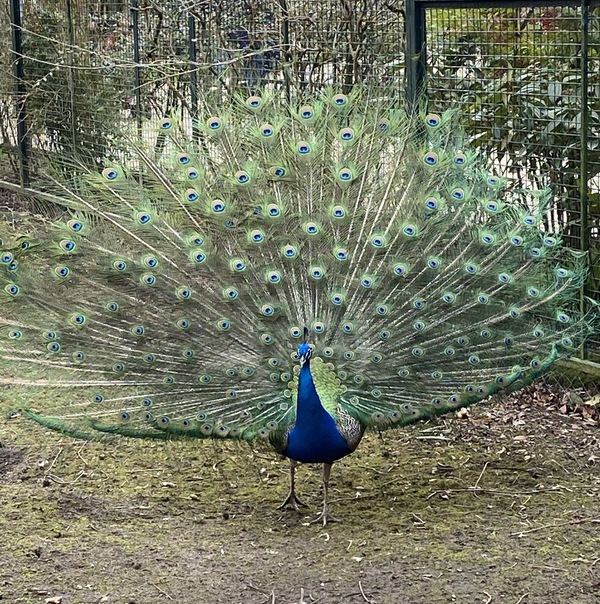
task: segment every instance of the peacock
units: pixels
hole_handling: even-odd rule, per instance
[[[105,160],[96,170],[74,157],[48,176],[46,186],[24,192],[45,201],[45,215],[6,213],[1,220],[0,351],[3,367],[2,381],[19,398],[23,414],[43,426],[77,438],[122,436],[146,439],[236,439],[271,448],[290,459],[290,491],[282,507],[305,508],[294,489],[297,463],[323,463],[323,506],[315,522],[334,521],[327,501],[331,464],[355,451],[367,429],[382,431],[451,412],[528,383],[547,371],[557,358],[574,354],[594,327],[595,317],[578,311],[579,291],[586,277],[587,258],[562,244],[560,233],[550,228],[548,191],[511,188],[468,143],[455,112],[405,111],[399,103],[358,88],[343,93],[332,89],[289,103],[272,90],[205,104],[190,136],[180,115],[168,115],[154,128],[154,147],[131,139],[119,162]]]

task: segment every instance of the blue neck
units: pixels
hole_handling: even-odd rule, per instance
[[[288,436],[288,445],[285,451],[287,456],[297,461],[309,463],[330,463],[352,452],[351,451],[344,438],[340,435],[335,420],[323,407],[316,389],[308,360],[301,368],[299,376],[296,416],[296,422]]]
[[[326,421],[327,417],[331,417],[325,410],[322,405],[315,386],[312,374],[310,370],[310,361],[306,361],[301,368],[299,375],[298,394],[297,410],[296,427],[312,430],[316,421]]]

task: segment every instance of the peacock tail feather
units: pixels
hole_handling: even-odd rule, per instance
[[[485,160],[468,147],[453,112],[414,116],[358,90],[349,95],[328,91],[312,102],[290,107],[272,95],[233,98],[229,104],[208,109],[198,122],[196,140],[185,137],[175,116],[163,119],[156,134],[164,141],[154,151],[138,144],[130,146],[134,159],[121,166],[109,164],[98,175],[79,167],[71,182],[56,176],[49,191],[31,193],[53,203],[62,213],[57,221],[33,215],[2,219],[0,353],[5,370],[0,382],[14,386],[29,417],[48,428],[79,437],[102,433],[147,438],[218,437],[278,443],[295,422],[298,381],[298,345],[306,338],[313,348],[312,372],[323,406],[341,425],[355,419],[364,428],[387,429],[455,410],[503,390],[520,387],[545,372],[558,357],[572,354],[592,328],[591,320],[571,308],[586,274],[586,258],[562,245],[560,234],[544,229],[548,200],[547,192],[504,190],[506,182],[488,172]]]

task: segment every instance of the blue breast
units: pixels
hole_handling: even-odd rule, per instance
[[[334,419],[323,407],[314,384],[309,365],[307,362],[300,370],[298,392],[296,422],[288,436],[288,443],[284,453],[287,457],[300,462],[309,463],[331,463],[351,453],[352,451],[338,429]]]

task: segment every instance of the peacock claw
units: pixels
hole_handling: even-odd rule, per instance
[[[284,509],[288,508],[293,509],[298,512],[302,510],[299,508],[308,508],[309,506],[302,501],[296,496],[295,492],[291,491],[287,497],[281,505],[276,509]]]
[[[326,526],[328,522],[330,523],[337,522],[341,522],[341,519],[331,515],[327,512],[323,511],[316,519],[312,520],[309,524],[316,524],[322,522],[323,526]]]

